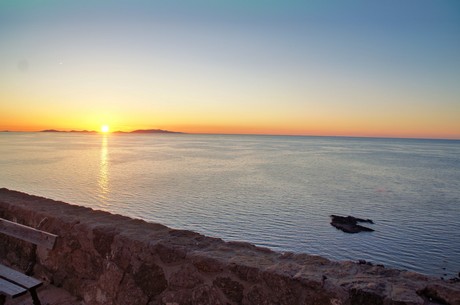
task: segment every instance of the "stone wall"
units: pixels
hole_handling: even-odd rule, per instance
[[[66,290],[79,297],[88,305],[107,304],[134,305],[149,304],[167,304],[171,305],[194,304],[284,304],[288,305],[301,304],[355,305],[364,304],[460,304],[460,283],[452,283],[410,272],[351,262],[334,262],[321,257],[304,254],[280,253],[241,242],[229,242],[188,231],[171,229],[165,226],[55,201],[0,188],[0,217],[59,235],[55,248],[50,251],[37,248],[37,262],[34,268],[35,276]],[[20,268],[26,268],[32,250],[30,244],[0,235],[0,260]]]

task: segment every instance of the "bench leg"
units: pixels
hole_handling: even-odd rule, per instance
[[[33,305],[41,305],[41,303],[39,299],[35,288],[34,289],[30,289],[29,291],[31,295],[33,301]]]
[[[6,297],[5,296],[5,295],[0,294],[0,305],[4,305]]]

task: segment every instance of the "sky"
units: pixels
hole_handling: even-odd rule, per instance
[[[51,128],[64,130],[77,129],[99,130],[106,123],[112,131],[157,128],[194,133],[227,133],[440,138],[460,139],[460,1],[434,0],[343,1],[245,0],[170,0],[164,1],[114,0],[108,1],[0,0],[0,130],[31,131]]]

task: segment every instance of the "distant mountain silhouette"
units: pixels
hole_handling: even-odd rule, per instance
[[[79,133],[96,133],[96,131],[80,130],[63,131],[58,130],[54,129],[46,129],[48,130],[43,130],[39,132],[62,132]]]
[[[144,129],[138,129],[140,130],[135,130],[128,133],[135,133],[139,134],[150,133],[169,133],[182,134],[182,132],[177,132],[164,130],[158,129],[148,129],[142,130]]]
[[[72,130],[69,132],[76,133],[97,133],[97,131],[93,131],[92,129],[92,131],[84,130],[78,131],[80,130]]]
[[[138,134],[159,134],[157,133],[164,134],[184,134],[181,132],[177,132],[159,129],[138,129],[140,130],[129,131],[131,132],[118,131],[112,132],[115,133],[120,133],[127,134],[131,133]],[[57,133],[61,132],[68,133],[98,133],[97,131],[79,130],[64,131],[53,129],[46,129],[39,132],[46,132],[51,133],[53,132]]]

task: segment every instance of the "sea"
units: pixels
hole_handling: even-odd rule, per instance
[[[333,260],[364,260],[389,267],[408,270],[448,279],[460,273],[460,141],[450,140],[283,136],[241,135],[147,134],[99,134],[24,132],[1,132],[0,137],[0,187],[24,192],[162,224],[175,228],[190,230],[229,241],[245,241],[278,251],[320,255]],[[375,224],[364,224],[376,231],[348,235],[330,225],[330,214],[372,219]]]

